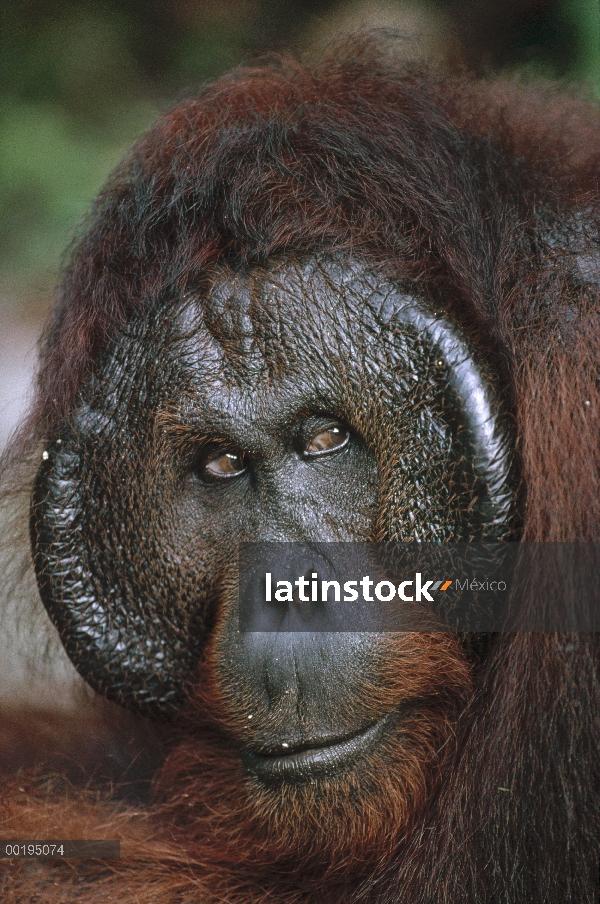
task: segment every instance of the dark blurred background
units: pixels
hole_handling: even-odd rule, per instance
[[[526,78],[542,75],[580,84],[600,97],[600,0],[336,0],[20,0],[1,0],[0,15],[0,447],[21,411],[34,359],[35,340],[52,297],[61,255],[78,220],[125,149],[173,101],[192,93],[200,83],[268,50],[290,50],[299,56],[340,34],[365,26],[391,28],[407,37],[404,53],[482,73],[521,70]]]

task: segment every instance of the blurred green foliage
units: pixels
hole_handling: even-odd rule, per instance
[[[596,97],[600,98],[600,0],[568,0],[564,5],[564,14],[574,30],[576,38],[572,72],[575,78],[587,82],[593,86]]]
[[[71,0],[1,0],[0,17],[0,291],[23,301],[55,279],[56,266],[71,230],[128,144],[173,100],[192,92],[201,82],[260,52],[285,47],[302,50],[306,34],[326,30],[343,7],[352,7],[357,25],[367,22],[379,3],[334,0]],[[464,60],[474,69],[482,71],[526,64],[545,74],[570,79],[587,79],[600,87],[600,0],[424,0],[421,6],[451,22]],[[387,10],[398,9],[398,28],[402,30],[402,10],[410,0],[383,0]]]
[[[316,11],[325,10],[330,2],[285,4],[232,0],[228,2],[166,2],[147,0],[3,0],[0,11],[0,287],[10,294],[27,295],[52,279],[71,230],[129,144],[173,98],[192,91],[198,84],[225,71],[248,55],[294,39],[294,29]]]

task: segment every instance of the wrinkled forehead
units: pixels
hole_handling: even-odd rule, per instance
[[[247,272],[222,271],[216,275],[209,291],[202,296],[189,298],[181,314],[181,325],[189,353],[202,362],[204,375],[231,385],[249,386],[280,381],[287,375],[310,369],[314,374],[330,364],[355,361],[377,337],[401,302],[401,293],[384,279],[372,274],[359,262],[314,257],[302,262],[279,263],[268,269],[254,269]]]

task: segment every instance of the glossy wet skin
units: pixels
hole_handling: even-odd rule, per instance
[[[209,290],[157,304],[127,329],[109,350],[73,421],[48,446],[49,456],[38,473],[33,510],[33,542],[42,596],[78,668],[96,689],[143,712],[169,711],[178,705],[201,659],[220,702],[216,722],[225,730],[247,768],[263,782],[302,781],[348,768],[403,727],[431,696],[462,695],[464,680],[427,668],[405,684],[400,681],[407,650],[393,635],[240,635],[235,588],[237,543],[246,540],[316,541],[503,537],[511,514],[510,444],[494,407],[494,391],[461,338],[444,319],[357,263],[314,258],[301,263],[283,262],[266,271],[217,273]],[[460,674],[464,657],[457,644],[453,654]]]

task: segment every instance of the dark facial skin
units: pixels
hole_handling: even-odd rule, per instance
[[[379,758],[382,775],[401,782],[396,739],[403,737],[404,759],[430,762],[469,686],[468,661],[459,643],[449,636],[353,634],[240,634],[237,604],[237,544],[244,541],[439,540],[507,536],[512,508],[509,437],[490,378],[469,345],[441,316],[358,264],[314,258],[302,263],[282,263],[267,271],[217,272],[210,286],[175,302],[156,304],[120,336],[108,353],[74,418],[51,443],[37,479],[32,512],[32,538],[42,596],[76,666],[98,691],[146,713],[175,709],[197,669],[217,704],[209,718],[224,732],[248,774],[268,788],[331,780],[336,774],[358,775],[364,757]]]
[[[163,419],[167,435],[177,432],[179,442],[189,448],[192,458],[181,492],[181,529],[196,537],[199,524],[211,524],[211,541],[230,547],[231,539],[299,541],[352,539],[369,535],[378,482],[376,457],[358,430],[351,429],[345,382],[349,350],[341,340],[347,325],[308,323],[294,288],[261,287],[255,280],[235,275],[216,284],[204,315],[201,302],[193,301],[180,314],[180,323],[190,336],[184,340],[189,404]]]

